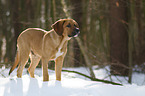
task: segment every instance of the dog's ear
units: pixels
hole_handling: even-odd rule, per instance
[[[65,20],[61,20],[61,19],[57,21],[53,24],[52,24],[51,28],[52,27],[59,36],[62,36],[63,32],[63,25],[65,22]]]

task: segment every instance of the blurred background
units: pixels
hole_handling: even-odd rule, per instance
[[[64,18],[71,18],[75,20],[79,23],[81,33],[78,40],[74,39],[70,40],[68,46],[68,52],[65,58],[64,67],[77,67],[81,66],[86,67],[90,67],[94,65],[98,65],[98,69],[99,68],[107,66],[110,66],[110,73],[116,75],[128,76],[131,77],[132,71],[145,72],[145,0],[0,0],[0,67],[6,64],[6,67],[10,67],[13,63],[15,57],[16,51],[16,43],[17,38],[22,31],[30,27],[34,28],[38,27],[46,30],[50,30],[53,23],[57,20]],[[50,68],[54,66],[53,64],[48,65]],[[42,66],[40,63],[38,67]]]

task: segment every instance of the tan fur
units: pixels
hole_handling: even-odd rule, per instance
[[[29,65],[28,71],[31,77],[34,78],[34,71],[40,60],[41,58],[42,62],[43,76],[43,81],[47,81],[49,80],[48,69],[48,61],[53,60],[55,61],[55,68],[56,76],[56,80],[61,80],[61,73],[64,57],[66,54],[67,50],[67,46],[68,40],[70,40],[72,38],[67,36],[70,35],[71,35],[73,31],[77,28],[78,28],[78,25],[74,20],[70,19],[60,19],[59,21],[55,22],[52,26],[53,29],[49,31],[46,31],[42,29],[38,28],[29,28],[22,32],[19,36],[17,40],[17,46],[18,48],[16,57],[14,65],[11,68],[9,74],[13,71],[18,64],[19,64],[17,72],[17,77],[20,78],[22,77],[22,73],[26,63],[30,55],[31,62],[30,67]],[[71,26],[69,29],[67,26],[69,23]]]

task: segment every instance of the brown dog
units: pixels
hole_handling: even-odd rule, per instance
[[[19,36],[17,40],[17,44],[18,50],[16,56],[15,62],[11,69],[10,68],[9,74],[9,76],[18,64],[19,64],[17,72],[17,77],[20,78],[22,77],[23,68],[24,68],[30,54],[31,63],[28,69],[28,71],[31,77],[34,78],[34,71],[40,60],[41,58],[42,62],[43,76],[43,81],[47,81],[49,80],[48,69],[48,61],[53,60],[55,61],[55,66],[56,80],[61,80],[61,73],[64,57],[66,54],[67,50],[67,46],[68,40],[69,40],[73,37],[75,37],[80,33],[77,22],[71,19],[60,19],[59,21],[55,22],[52,26],[53,29],[49,31],[46,31],[42,29],[38,28],[29,28],[22,32]]]

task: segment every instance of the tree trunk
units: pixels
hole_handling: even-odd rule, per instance
[[[136,51],[136,55],[135,59],[137,64],[143,64],[145,61],[145,37],[144,39],[145,35],[145,22],[144,24],[145,18],[145,11],[144,13],[145,9],[145,6],[144,8],[141,6],[144,6],[144,3],[145,1],[141,0],[137,0],[135,1],[136,3],[136,15],[138,30],[138,35],[136,36],[138,36],[136,41],[137,45],[136,48],[137,46]]]
[[[128,30],[127,24],[128,20],[127,11],[127,0],[121,1],[123,0],[110,0],[110,25],[109,26],[110,30],[109,28],[110,34],[110,48],[111,64],[111,74],[117,75],[128,76],[128,70],[129,72],[128,65],[128,33],[127,28]]]
[[[2,8],[2,4],[1,0],[0,1],[0,63],[2,60],[1,61],[2,57],[2,39],[3,35],[2,26],[2,13],[3,15]]]
[[[51,13],[52,11],[52,18],[53,24],[56,20],[56,5],[55,0],[52,0],[52,7],[51,5],[52,9]]]
[[[20,2],[19,1],[11,0],[10,2],[10,6],[11,10],[10,8],[11,13],[11,17],[12,21],[10,22],[12,22],[12,26],[14,29],[14,33],[13,44],[11,45],[13,50],[13,57],[12,55],[13,61],[15,56],[14,54],[16,53],[16,45],[17,39],[20,33],[21,27],[20,29],[21,25],[19,19],[20,19],[19,14],[19,8],[20,8],[19,4]],[[10,50],[9,48],[8,50]]]
[[[79,26],[81,30],[82,20],[82,14],[83,16],[82,11],[82,0],[71,0],[72,10],[72,18],[76,20],[80,26]],[[74,58],[74,67],[76,67],[80,66],[80,60],[81,62],[80,57],[81,55],[79,46],[76,40],[74,38],[73,42],[73,46]]]

